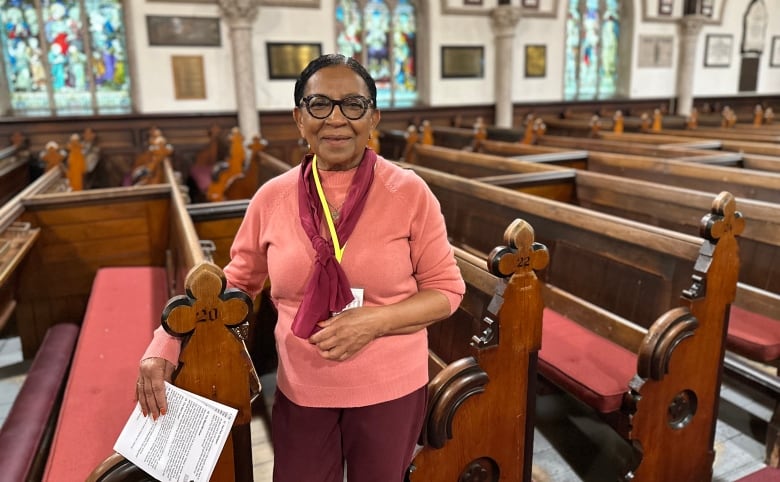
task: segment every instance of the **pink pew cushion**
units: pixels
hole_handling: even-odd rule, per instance
[[[624,394],[628,391],[628,383],[636,373],[637,355],[614,343],[599,336],[568,318],[545,307],[543,317],[542,345],[539,355],[539,371],[543,376],[601,413],[609,413],[618,410],[621,406]]]
[[[734,351],[753,360],[765,363],[780,359],[780,321],[747,311],[732,305],[730,313],[729,325],[727,337],[727,346]]]
[[[84,481],[96,466],[112,453],[114,444],[136,403],[134,389],[140,359],[152,336],[153,331],[160,323],[161,313],[168,299],[165,269],[158,267],[120,267],[99,269],[94,280],[63,400],[43,480],[54,482]]]
[[[190,170],[189,175],[195,182],[201,192],[206,193],[212,181],[212,174],[213,166],[209,165],[193,165]]]
[[[780,468],[770,467],[766,467],[745,477],[738,480],[737,482],[775,482],[780,481]]]

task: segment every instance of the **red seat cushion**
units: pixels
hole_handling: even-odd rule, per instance
[[[761,469],[756,472],[738,480],[737,482],[775,482],[780,481],[780,468],[766,467]]]
[[[748,311],[732,305],[730,315],[727,339],[727,348],[753,360],[766,363],[780,359],[780,321]]]
[[[601,413],[608,413],[618,410],[621,406],[624,394],[628,391],[628,383],[636,373],[637,358],[635,354],[612,342],[599,336],[568,318],[545,307],[543,317],[542,345],[539,355],[539,372],[548,379]]]
[[[212,173],[213,167],[208,165],[193,165],[189,172],[190,177],[193,179],[201,192],[206,193],[212,181]]]
[[[40,467],[36,460],[38,452],[48,448],[44,442],[44,435],[51,416],[55,410],[58,399],[62,391],[79,333],[79,326],[72,323],[60,323],[48,329],[32,363],[22,386],[0,431],[0,464],[4,480],[14,481],[29,480],[40,476]]]
[[[113,445],[136,404],[134,389],[140,357],[151,340],[153,331],[160,323],[161,313],[168,299],[165,269],[157,267],[123,267],[99,269],[94,281],[61,407],[59,418],[43,480],[55,482],[83,481],[101,461],[113,453]]]

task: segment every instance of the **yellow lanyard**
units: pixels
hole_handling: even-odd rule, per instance
[[[317,169],[317,156],[315,155],[312,161],[312,171],[318,195],[322,205],[334,247],[334,256],[340,264],[345,247],[341,247],[339,241],[337,233],[327,201],[324,192],[322,188]]]

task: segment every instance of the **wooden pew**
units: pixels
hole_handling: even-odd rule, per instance
[[[20,133],[16,132],[9,140],[11,144],[0,149],[0,203],[4,203],[10,199],[21,190],[29,184],[33,176],[29,144],[26,138]]]
[[[80,329],[76,323],[60,323],[48,329],[16,397],[0,430],[0,471],[7,480],[40,480],[51,442],[52,432],[71,358]],[[0,330],[4,327],[14,315],[17,304],[16,288],[20,271],[40,234],[40,229],[18,221],[19,216],[24,210],[22,199],[35,193],[48,190],[53,180],[63,175],[59,168],[42,175],[0,208],[0,304]]]
[[[259,155],[269,143],[258,136],[253,136],[252,143],[246,146],[251,150],[250,158],[246,161],[246,152],[243,145],[243,137],[237,127],[231,131],[231,142],[230,155],[226,161],[220,162],[215,165],[212,174],[212,181],[207,190],[206,199],[211,202],[228,200],[247,199],[253,195],[259,185]]]
[[[472,178],[490,184],[575,204],[602,212],[692,235],[698,234],[697,216],[712,204],[715,194],[707,193],[579,170],[566,172],[567,176],[536,175],[528,174],[530,166],[521,161],[509,162],[499,158],[494,161],[488,156],[427,146],[419,149],[422,153],[416,157],[418,163],[438,170]],[[741,265],[737,298],[731,312],[731,328],[726,342],[730,350],[753,361],[777,368],[780,363],[780,285],[774,273],[780,269],[780,220],[777,216],[778,205],[745,199],[738,199],[747,227],[740,237]],[[725,367],[730,373],[748,381],[774,396],[780,395],[776,383],[748,365],[730,356]],[[770,427],[767,459],[770,460],[778,430]],[[780,415],[780,403],[775,411]]]
[[[780,202],[780,172],[770,172],[716,165],[719,161],[713,157],[713,162],[688,162],[685,157],[679,158],[660,158],[593,150],[587,150],[586,170],[709,192],[719,192],[719,190],[728,190],[738,197],[761,200],[776,203]],[[567,150],[563,147],[539,146],[539,151],[535,150],[536,146],[523,146],[518,144],[484,141],[483,146],[492,152],[522,160],[522,156],[534,152],[543,153],[556,152],[562,155]]]
[[[491,263],[493,274],[486,272],[487,261],[456,248],[456,257],[467,282],[467,296],[459,311],[452,318],[429,327],[431,378],[430,393],[430,413],[421,442],[420,453],[415,457],[409,480],[442,481],[454,480],[459,473],[496,473],[496,467],[473,454],[489,454],[511,480],[529,480],[531,465],[535,357],[540,329],[538,313],[517,314],[517,303],[520,293],[520,308],[533,311],[534,297],[538,295],[535,278],[529,268],[540,269],[542,263],[538,259],[533,265],[515,266],[517,271],[509,280],[500,280],[508,275],[504,268],[503,275],[496,272],[497,264]],[[215,262],[226,265],[229,246],[241,220],[248,201],[235,201],[230,203],[212,203],[187,207],[200,237],[215,240]],[[249,346],[263,355],[252,354],[257,372],[261,374],[275,370],[275,350],[272,328],[273,307],[261,293],[259,310],[264,318],[259,318]],[[521,253],[529,249],[520,245],[529,242],[535,253],[528,258],[542,256],[542,246],[534,241],[523,224],[514,223],[505,233],[506,251]],[[292,167],[263,152],[263,162],[278,174]],[[522,396],[527,398],[495,414],[496,400],[517,399]],[[482,437],[467,435],[486,431],[485,423],[492,432],[489,443]],[[490,381],[484,387],[473,385],[481,379],[480,373],[486,373]],[[485,336],[491,334],[486,342],[468,343]],[[528,373],[528,377],[515,377],[515,373]],[[504,304],[499,313],[496,309],[502,299]],[[484,390],[480,395],[470,390]],[[268,354],[274,354],[273,360],[268,360]],[[270,310],[263,311],[263,302]]]
[[[487,260],[456,249],[456,259],[468,282],[468,293],[457,314],[431,329],[431,376],[428,411],[418,451],[410,468],[409,480],[432,482],[481,477],[506,477],[510,480],[530,481],[531,455],[533,443],[534,379],[541,332],[541,287],[533,271],[544,268],[548,260],[547,250],[534,240],[533,228],[522,220],[516,220],[505,231],[505,246],[496,247]],[[112,456],[90,476],[89,481],[142,480],[127,461]],[[213,358],[194,359],[186,354],[188,345],[182,353],[190,365],[203,362],[208,377],[215,376]],[[228,477],[214,480],[241,480]],[[506,407],[496,411],[498,405]]]
[[[148,148],[138,155],[135,160],[132,168],[123,182],[124,186],[133,185],[146,185],[163,183],[165,180],[165,174],[164,161],[167,159],[169,163],[173,152],[173,148],[162,135],[158,129],[151,129]]]
[[[230,144],[222,134],[221,128],[217,125],[212,125],[208,131],[208,143],[196,153],[193,162],[188,171],[188,184],[194,187],[196,192],[200,193],[201,196],[205,196],[209,186],[213,169],[216,164],[227,157],[230,148]]]
[[[201,248],[186,211],[185,202],[170,165],[164,162],[166,182],[158,185],[35,194],[23,199],[24,209],[21,218],[41,230],[39,238],[29,255],[18,281],[19,301],[16,311],[17,323],[26,356],[36,353],[36,334],[67,319],[84,321],[47,465],[45,480],[83,480],[96,463],[108,454],[134,403],[132,389],[137,371],[138,358],[150,339],[157,317],[146,312],[151,309],[159,313],[165,300],[171,293],[183,291],[183,279],[189,268],[203,259]],[[73,440],[74,433],[88,438],[95,449],[76,454],[81,448]],[[150,296],[150,300],[116,297],[124,289]],[[111,336],[121,336],[123,350],[106,351]],[[85,403],[91,406],[105,404],[100,410],[84,411]],[[38,288],[42,282],[48,286],[42,297]],[[40,280],[58,279],[62,284]]]
[[[630,336],[636,348],[644,334],[653,333],[647,340],[660,335],[655,331],[662,325],[672,321],[669,315],[659,318],[665,308],[677,307],[682,290],[690,289],[698,254],[708,241],[528,195],[416,166],[407,165],[424,178],[440,200],[454,245],[465,245],[479,252],[489,248],[485,242],[507,218],[518,217],[532,221],[539,240],[550,248],[552,262],[541,276],[549,288],[545,292],[545,305],[581,323],[580,316],[586,316],[602,336]],[[622,475],[632,472],[652,480],[653,472],[673,474],[661,480],[705,480],[711,476],[712,450],[725,332],[724,314],[736,288],[737,264],[729,265],[726,286],[733,282],[731,298],[722,293],[704,313],[695,312],[700,324],[687,348],[701,353],[681,355],[709,361],[705,366],[697,365],[694,372],[684,364],[675,362],[669,365],[670,374],[657,381],[639,368],[638,372],[648,392],[647,404],[638,403],[627,412],[620,402],[628,390],[628,379],[624,380],[624,388],[614,393],[613,404],[603,416],[628,440],[642,440],[643,460],[639,467],[626,467]],[[637,421],[654,415],[639,415],[641,410],[654,412],[664,420],[668,411],[667,402],[651,401],[656,390],[667,390],[667,395],[678,392],[680,381],[696,378],[697,387],[687,386],[697,392],[698,422],[683,430],[687,435],[669,435],[668,440],[647,441],[666,429],[659,426],[638,426]],[[736,259],[735,243],[727,242],[728,258]],[[700,454],[680,460],[675,451],[690,454],[692,450]],[[657,354],[673,355],[659,346]],[[666,383],[677,384],[677,388],[660,388]],[[694,460],[705,461],[703,466],[692,466]],[[617,330],[622,324],[629,328]]]

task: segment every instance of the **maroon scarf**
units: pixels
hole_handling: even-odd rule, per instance
[[[331,313],[340,311],[353,300],[350,283],[334,254],[334,248],[332,240],[321,235],[321,222],[323,218],[323,210],[312,174],[312,154],[305,156],[301,164],[301,177],[298,183],[299,214],[302,227],[309,238],[315,251],[314,271],[306,286],[302,302],[292,324],[292,331],[298,337],[307,338],[317,331],[316,324],[329,318]],[[349,188],[345,202],[335,227],[340,244],[344,247],[363,210],[372,181],[377,155],[372,149],[366,149]]]

